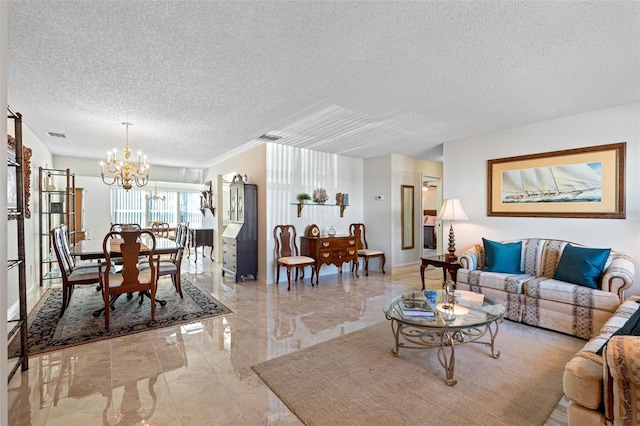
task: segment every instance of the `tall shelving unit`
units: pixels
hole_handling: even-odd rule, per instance
[[[8,168],[15,170],[16,207],[9,212],[9,219],[14,219],[17,227],[17,259],[8,259],[8,271],[18,268],[18,284],[19,309],[16,317],[8,319],[8,340],[20,338],[19,351],[17,357],[9,358],[9,370],[8,381],[9,383],[19,367],[24,371],[28,369],[27,330],[27,313],[25,247],[24,217],[25,205],[25,180],[23,162],[22,123],[22,115],[13,111],[7,106],[9,120],[13,120],[15,143],[15,159],[8,157]],[[17,332],[20,336],[15,336]]]
[[[39,216],[40,254],[40,287],[48,280],[60,278],[60,273],[51,242],[49,233],[52,228],[65,224],[68,228],[69,243],[72,248],[76,242],[76,223],[75,212],[76,200],[75,175],[68,169],[50,169],[39,167],[39,193],[40,197]]]

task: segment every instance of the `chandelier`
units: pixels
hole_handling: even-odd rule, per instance
[[[145,197],[146,200],[151,200],[158,201],[156,200],[164,201],[166,200],[166,196],[164,195],[160,196],[157,190],[157,182],[155,185],[155,189],[153,195],[146,194]]]
[[[134,182],[139,188],[144,186],[148,183],[149,173],[148,175],[149,167],[147,164],[147,156],[138,151],[138,159],[136,163],[129,163],[130,153],[128,139],[128,127],[132,125],[130,122],[122,122],[126,129],[126,145],[123,153],[124,157],[124,161],[117,159],[117,149],[114,148],[112,151],[108,151],[108,158],[106,163],[100,162],[102,180],[105,184],[110,185],[116,184],[127,190],[132,188]],[[107,173],[111,174],[109,182],[105,177],[105,168]]]

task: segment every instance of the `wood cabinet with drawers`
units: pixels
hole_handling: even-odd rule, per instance
[[[358,256],[357,241],[354,236],[315,237],[305,236],[300,237],[301,255],[311,257],[315,259],[317,268],[319,273],[320,267],[324,264],[328,265],[332,264],[338,267],[340,274],[342,271],[342,263],[354,262],[356,276],[358,276]]]

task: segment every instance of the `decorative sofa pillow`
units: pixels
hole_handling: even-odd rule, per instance
[[[430,215],[425,215],[424,220],[424,225],[435,225],[436,223],[436,216]]]
[[[521,258],[522,242],[501,243],[482,238],[484,247],[485,257],[485,266],[482,270],[489,272],[497,272],[515,274],[522,274],[521,267]]]
[[[640,336],[640,309],[637,309],[629,318],[622,327],[615,331],[600,348],[595,353],[602,356],[603,351],[610,339],[614,336]]]
[[[612,249],[603,249],[578,247],[567,244],[564,249],[554,275],[554,279],[565,281],[591,288],[598,289],[601,277],[608,258]]]

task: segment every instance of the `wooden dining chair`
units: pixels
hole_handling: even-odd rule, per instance
[[[114,237],[112,238],[119,238],[118,236],[120,231],[127,230],[142,230],[142,228],[140,224],[134,223],[120,224],[122,223],[112,223],[110,228],[110,232],[114,232]]]
[[[178,225],[176,232],[176,243],[179,247],[177,251],[170,254],[169,259],[160,258],[160,262],[157,265],[157,277],[170,275],[176,292],[183,298],[183,295],[181,285],[181,264],[188,233],[188,228],[183,225]],[[143,270],[149,267],[148,261],[140,264],[140,269]]]
[[[167,238],[169,237],[170,227],[171,226],[167,223],[161,222],[153,222],[151,225],[151,230],[154,234],[156,237],[160,237]]]
[[[69,243],[64,241],[64,235],[62,227],[55,227],[50,232],[51,241],[59,268],[62,281],[62,304],[59,316],[62,317],[71,300],[71,296],[76,285],[91,285],[100,283],[99,271],[99,267],[95,266],[92,268],[82,268],[74,269],[73,258],[67,248]]]
[[[298,273],[301,269],[302,275],[302,279],[304,279],[304,266],[311,266],[311,284],[314,285],[313,281],[314,275],[318,284],[318,272],[315,259],[311,257],[303,256],[299,255],[298,247],[296,241],[296,229],[294,225],[277,225],[274,229],[275,251],[276,263],[276,284],[278,284],[280,271],[281,267],[285,267],[287,271],[288,291],[290,290],[291,278],[291,271],[295,268],[295,280],[298,281]]]
[[[155,252],[156,240],[153,232],[130,229],[129,230],[111,231],[105,235],[103,242],[104,261],[99,261],[99,274],[103,297],[104,305],[105,329],[109,329],[110,310],[115,309],[115,302],[121,294],[126,293],[144,292],[150,298],[151,320],[155,319],[156,284],[157,278],[156,271],[158,260],[155,259]],[[122,271],[116,273],[111,273],[111,253],[114,249],[121,252],[123,263]],[[141,271],[138,266],[138,259],[143,254],[149,267]],[[141,236],[150,237],[145,241],[150,242],[150,246],[146,247],[142,254],[142,245],[140,241]],[[114,234],[118,234],[117,238]]]
[[[349,229],[350,235],[355,236],[357,240],[358,256],[364,258],[364,263],[365,275],[368,276],[368,266],[370,258],[380,258],[381,270],[384,275],[384,267],[386,260],[384,251],[369,248],[366,236],[366,228],[364,224],[360,223],[352,223]],[[352,269],[357,266],[354,262]]]
[[[98,266],[96,262],[90,261],[83,261],[79,262],[75,260],[75,257],[71,255],[71,248],[69,244],[69,238],[68,227],[65,225],[61,225],[60,228],[62,241],[65,245],[65,252],[68,256],[68,261],[71,267],[71,269],[76,270],[86,268],[92,268],[96,270]]]

